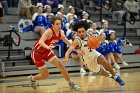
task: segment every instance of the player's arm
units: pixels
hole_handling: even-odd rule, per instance
[[[61,37],[61,38],[69,47],[71,44],[71,43],[62,32]],[[82,55],[84,53],[78,49],[72,49],[75,51],[79,54]]]
[[[49,46],[45,44],[45,40],[51,38],[52,35],[52,31],[49,29],[45,31],[41,37],[38,43],[40,43],[38,44],[45,48],[49,50],[55,47],[56,46],[52,45]]]
[[[65,55],[65,60],[64,58],[63,62],[68,62],[70,53],[74,50],[76,50],[74,49],[78,46],[80,46],[80,44],[76,38],[72,43],[70,47],[68,49]]]
[[[64,34],[64,33],[61,32],[61,39],[69,46],[71,46],[71,42],[68,40]]]

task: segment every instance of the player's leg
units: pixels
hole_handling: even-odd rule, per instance
[[[59,69],[66,80],[67,82],[68,80],[68,83],[71,89],[74,90],[78,90],[80,87],[76,84],[70,80],[70,78],[68,74],[68,72],[62,64],[60,60],[56,57],[51,63]]]
[[[118,76],[116,76],[114,72],[112,67],[111,66],[107,61],[101,54],[97,59],[98,64],[102,65],[105,69],[105,70],[109,71],[112,76],[112,78],[122,86],[125,85],[124,81]],[[104,70],[100,70],[102,71]],[[99,73],[101,73],[100,71]],[[104,72],[102,72],[102,73],[103,73]],[[110,77],[111,77],[111,76],[110,75]]]
[[[112,76],[109,72],[105,70],[105,68],[101,65],[100,71],[98,72],[99,74],[100,75],[108,77],[112,77]]]
[[[104,68],[111,73],[112,76],[115,76],[115,74],[111,66],[107,61],[104,56],[100,55],[97,59],[98,64],[103,65]]]
[[[36,80],[38,80],[47,79],[49,75],[48,69],[44,66],[41,68],[39,68],[40,73],[34,76],[31,75],[29,76],[28,77],[29,80],[32,88],[36,89],[37,87]]]
[[[30,75],[32,76],[28,76],[28,78],[31,84],[31,87],[35,89],[37,88],[36,80],[39,80],[48,78],[49,73],[47,68],[45,64],[45,60],[43,60],[44,58],[43,57],[47,54],[49,53],[44,54],[46,53],[36,52],[34,49],[31,53],[31,56],[33,61],[38,69],[39,69],[40,73],[34,76]]]

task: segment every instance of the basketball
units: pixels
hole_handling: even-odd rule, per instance
[[[93,37],[95,36],[89,38],[87,43],[89,48],[93,49],[97,49],[99,47],[100,43],[99,37]]]

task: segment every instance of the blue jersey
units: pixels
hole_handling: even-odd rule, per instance
[[[38,15],[38,13],[35,13],[33,16],[33,23],[34,27],[37,26],[45,26],[43,27],[48,28],[47,25],[47,21],[44,15]]]
[[[120,54],[122,53],[122,51],[120,47],[119,47],[115,41],[111,41],[111,43],[110,41],[108,45],[109,47],[109,52],[116,52]]]
[[[107,42],[102,42],[98,48],[96,50],[101,53],[101,54],[105,56],[106,55],[109,53],[109,49],[108,44]]]

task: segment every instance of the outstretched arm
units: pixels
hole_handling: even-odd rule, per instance
[[[63,62],[68,62],[70,53],[74,50],[75,50],[76,47],[80,45],[78,41],[78,40],[75,39],[72,43],[68,50],[67,51],[65,55],[65,60],[64,58]]]

